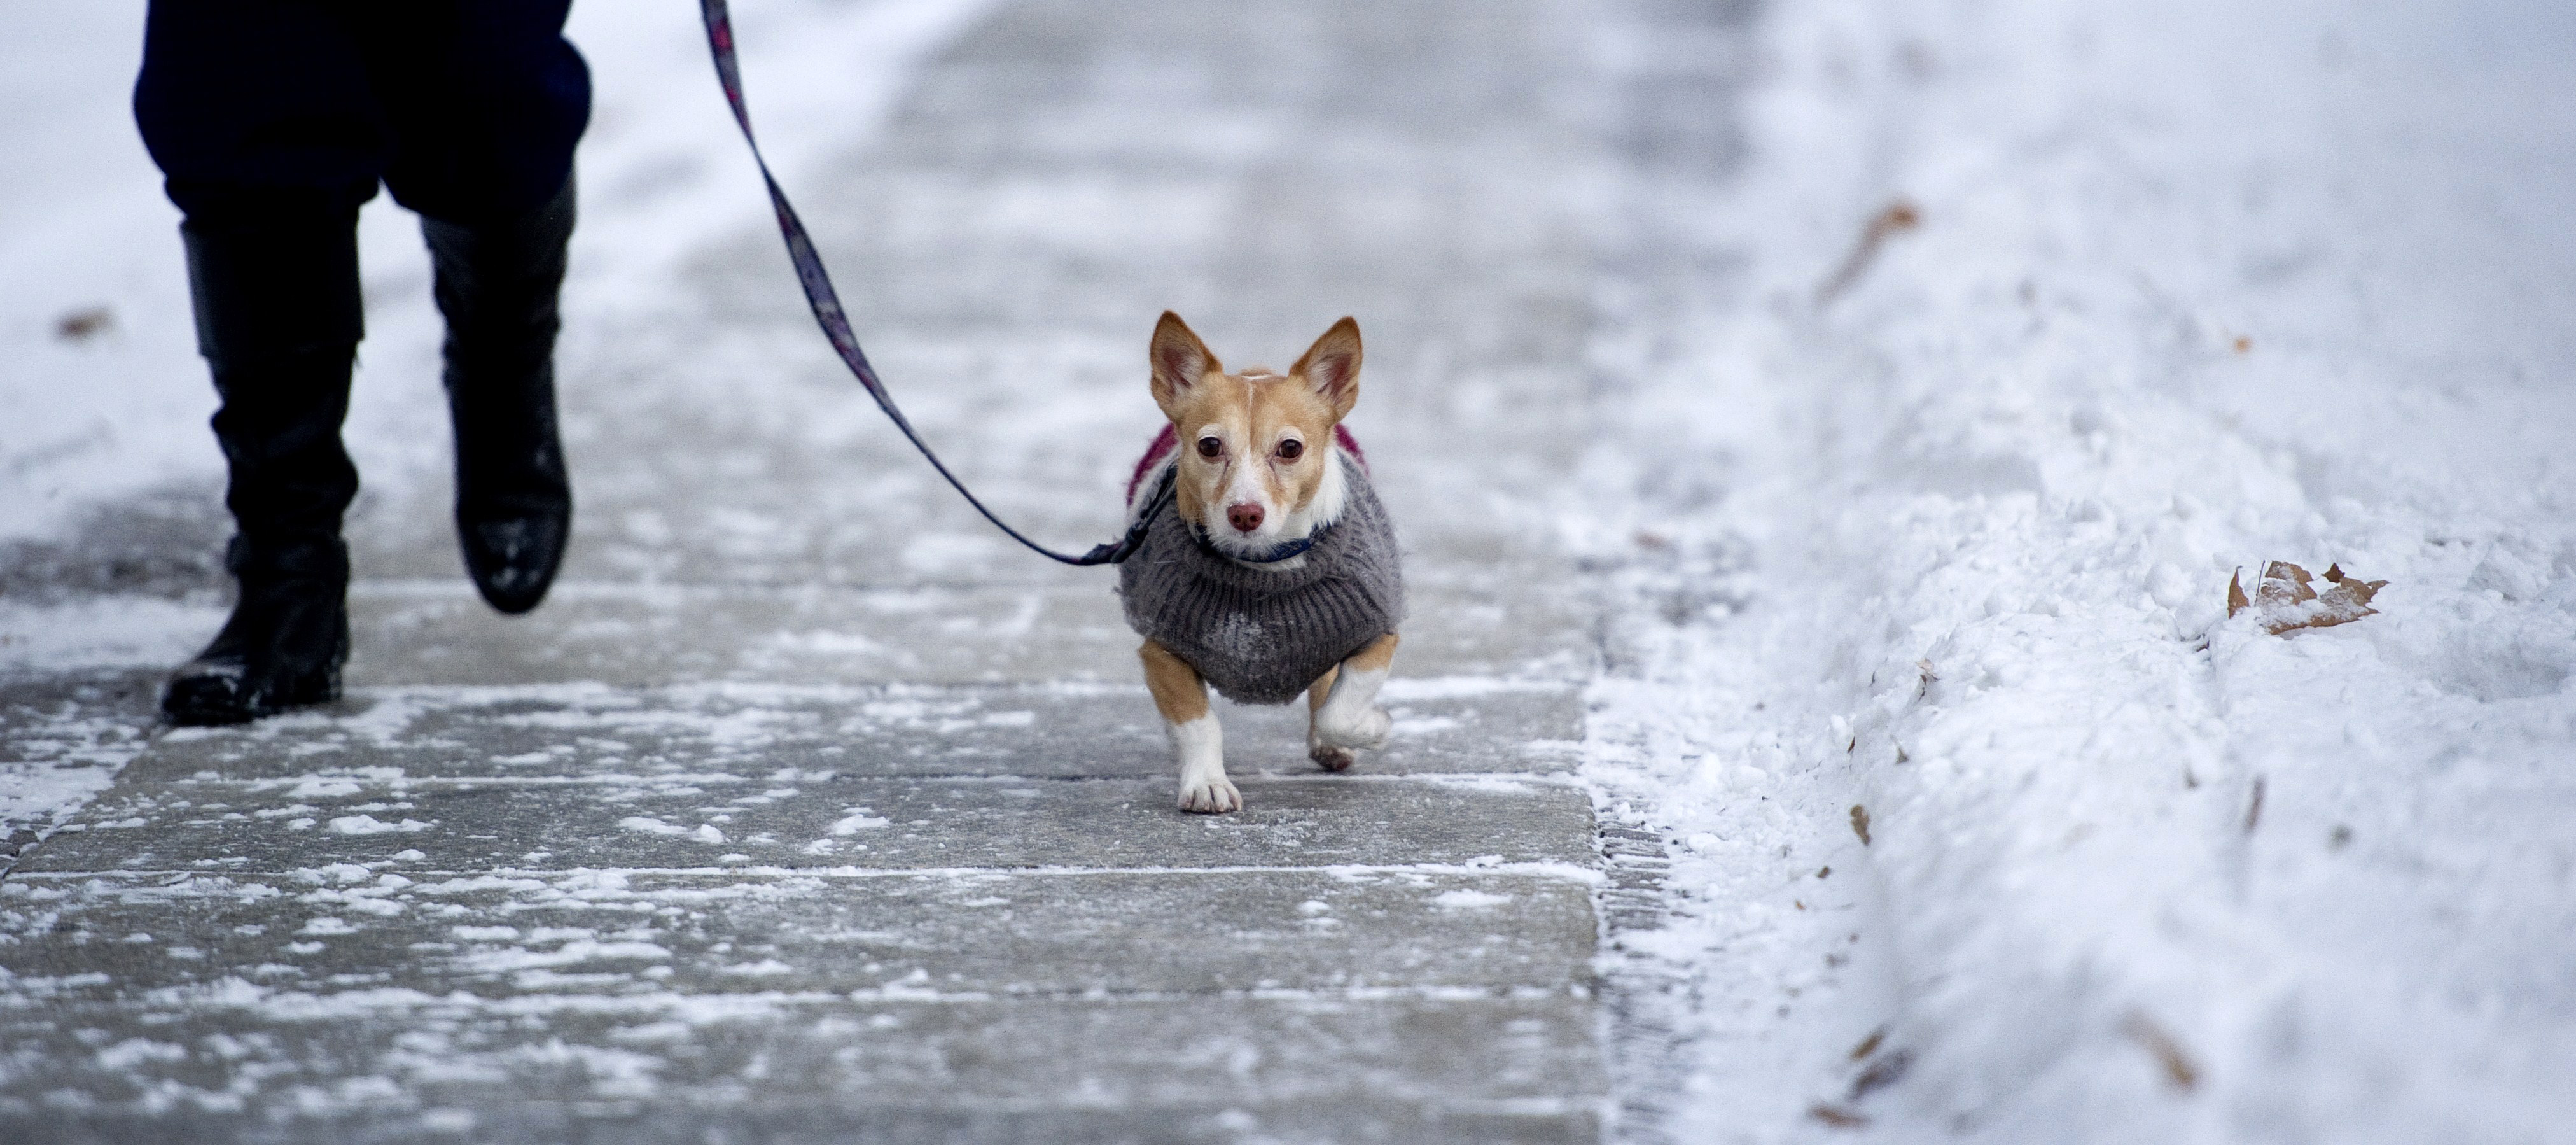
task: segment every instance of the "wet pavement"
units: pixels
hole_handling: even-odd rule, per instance
[[[118,780],[0,879],[0,1135],[10,1140],[1591,1141],[1602,1135],[1610,1091],[1597,951],[1612,871],[1578,763],[1585,683],[1597,669],[1595,602],[1557,535],[1570,473],[1592,441],[1587,350],[1614,189],[1645,156],[1609,24],[1648,15],[1526,0],[1102,5],[1043,1],[1006,6],[935,60],[887,130],[795,188],[877,362],[926,435],[1011,520],[1076,548],[1115,530],[1124,472],[1158,423],[1140,368],[1155,314],[1177,308],[1231,365],[1285,365],[1338,315],[1358,315],[1369,341],[1356,428],[1406,546],[1413,605],[1389,690],[1394,741],[1343,776],[1305,761],[1302,712],[1219,706],[1244,813],[1200,818],[1173,809],[1173,767],[1105,572],[1061,569],[1006,548],[885,426],[811,330],[771,234],[754,227],[688,261],[686,306],[567,332],[564,385],[580,534],[555,595],[531,617],[497,617],[462,583],[436,485],[371,496],[353,522],[355,650],[342,703],[240,730],[173,731],[149,725],[150,677],[113,671],[0,681],[13,754],[97,752]],[[175,553],[220,528],[140,511],[82,544],[133,547],[140,589],[94,575],[84,553],[20,551],[9,576],[72,600],[200,590],[207,570]]]

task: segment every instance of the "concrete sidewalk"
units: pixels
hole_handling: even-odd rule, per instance
[[[532,617],[493,616],[457,576],[441,488],[371,502],[358,520],[350,699],[243,731],[159,733],[103,796],[0,880],[0,1136],[12,1140],[1591,1141],[1607,1113],[1603,1014],[1593,967],[1606,879],[1591,801],[1571,777],[1595,655],[1591,598],[1553,536],[1560,487],[1589,441],[1585,350],[1607,190],[1630,160],[1592,9],[1525,0],[1114,5],[1038,0],[1006,8],[935,64],[886,137],[796,189],[879,365],[924,431],[1007,517],[1075,548],[1113,532],[1123,472],[1156,424],[1140,365],[1154,314],[1178,308],[1232,365],[1284,365],[1337,315],[1358,315],[1369,344],[1357,429],[1407,545],[1414,604],[1389,694],[1396,740],[1347,776],[1318,774],[1303,757],[1301,712],[1220,708],[1244,813],[1205,819],[1173,811],[1173,770],[1106,573],[1059,569],[1004,547],[883,424],[812,332],[771,233],[750,229],[692,264],[695,306],[568,335],[566,398],[581,517],[565,581]],[[80,682],[32,681],[15,701],[53,704]]]

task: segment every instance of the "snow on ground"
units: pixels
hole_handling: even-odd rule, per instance
[[[1615,573],[1613,675],[1597,688],[1593,770],[1612,809],[1646,818],[1676,842],[1674,924],[1632,943],[1625,973],[1673,976],[1684,1001],[1669,1128],[1675,1140],[2524,1141],[2563,1139],[2575,1110],[2576,778],[2564,770],[2576,741],[2576,386],[2576,15],[2537,3],[2115,6],[2036,0],[1932,6],[1857,0],[1772,7],[1760,34],[1746,182],[1725,198],[1638,197],[1637,217],[1691,220],[1707,250],[1749,250],[1749,305],[1681,328],[1609,329],[1601,368],[1634,377],[1627,435],[1592,466],[1602,520],[1587,542]],[[2271,559],[2388,580],[2372,617],[2279,637],[2223,610],[2230,573]],[[1901,199],[1912,211],[1843,290],[1820,292],[1871,218]]]

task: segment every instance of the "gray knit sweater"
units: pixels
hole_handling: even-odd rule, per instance
[[[1404,614],[1404,594],[1397,548],[1391,525],[1363,469],[1337,448],[1333,461],[1343,466],[1348,496],[1340,519],[1317,531],[1300,567],[1248,566],[1222,556],[1197,539],[1174,506],[1158,514],[1140,551],[1119,566],[1124,610],[1131,627],[1188,662],[1221,694],[1239,703],[1277,704],[1292,701],[1327,670],[1382,635],[1395,631]]]

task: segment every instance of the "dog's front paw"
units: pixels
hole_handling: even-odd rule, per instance
[[[1329,708],[1317,721],[1315,729],[1320,747],[1378,749],[1385,745],[1391,731],[1391,717],[1384,707],[1372,706],[1342,720],[1332,718]]]
[[[1232,813],[1241,810],[1241,800],[1237,788],[1221,774],[1211,777],[1185,778],[1179,788],[1178,807],[1184,811],[1206,814]]]
[[[1352,767],[1355,761],[1350,751],[1345,748],[1315,744],[1310,747],[1310,757],[1315,763],[1326,771],[1337,772],[1345,771]]]

